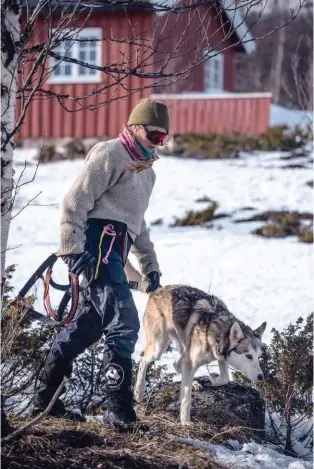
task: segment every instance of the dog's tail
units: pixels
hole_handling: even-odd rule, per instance
[[[148,286],[148,281],[143,279],[139,271],[133,266],[129,260],[127,260],[127,261],[124,268],[127,278],[129,286],[131,289],[145,293]]]

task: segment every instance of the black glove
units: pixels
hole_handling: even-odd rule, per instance
[[[68,267],[70,272],[76,274],[74,275],[79,275],[85,270],[87,266],[91,266],[95,263],[95,259],[92,254],[87,251],[84,252],[79,254],[69,254],[63,255],[61,256],[62,260],[66,263]]]
[[[147,273],[148,282],[149,284],[147,290],[146,288],[146,293],[150,293],[155,291],[156,290],[161,286],[160,283],[160,276],[159,272],[155,271],[153,271],[148,274]]]

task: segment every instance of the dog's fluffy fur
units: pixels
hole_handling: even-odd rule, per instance
[[[259,360],[261,353],[261,339],[266,327],[266,322],[254,330],[237,319],[229,312],[227,307],[221,300],[198,289],[186,286],[175,285],[160,288],[149,297],[143,320],[144,344],[143,355],[140,362],[135,389],[135,399],[140,403],[143,399],[145,387],[145,377],[148,364],[154,360],[159,359],[166,349],[170,341],[175,341],[179,347],[180,357],[174,365],[177,372],[182,374],[181,391],[181,406],[180,415],[181,423],[185,424],[190,422],[191,393],[194,374],[200,366],[218,360],[220,375],[211,375],[213,387],[227,384],[229,380],[228,365],[247,374],[252,381],[263,379],[263,374],[260,367]]]

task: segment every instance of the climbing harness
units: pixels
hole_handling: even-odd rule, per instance
[[[51,254],[36,270],[19,292],[15,299],[8,303],[3,310],[1,320],[12,305],[21,309],[22,313],[26,314],[30,319],[42,321],[44,324],[52,326],[61,326],[69,324],[72,320],[77,310],[79,298],[79,293],[89,287],[94,277],[93,269],[90,269],[91,273],[88,283],[83,288],[79,283],[79,275],[89,267],[84,264],[84,260],[89,259],[90,253],[84,253],[76,264],[69,272],[69,284],[65,285],[59,284],[53,280],[52,275],[53,267],[58,258],[57,254]],[[47,315],[37,311],[31,306],[27,304],[28,300],[25,298],[38,279],[43,280],[44,288],[43,302]],[[50,296],[50,287],[65,292],[57,309],[52,308]],[[79,263],[81,268],[76,268]]]

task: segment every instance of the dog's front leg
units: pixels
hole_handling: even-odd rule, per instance
[[[229,380],[228,363],[224,360],[222,361],[218,361],[220,375],[218,375],[214,373],[210,374],[210,378],[212,383],[212,386],[220,386],[228,384]]]
[[[182,376],[181,387],[180,400],[181,404],[180,411],[180,418],[181,424],[186,425],[191,424],[190,415],[191,407],[191,403],[192,387],[193,379],[196,369],[192,367],[190,361],[182,360],[181,367]]]
[[[143,401],[145,389],[145,380],[147,368],[150,362],[150,361],[146,359],[143,357],[140,361],[137,376],[134,392],[135,399],[137,403],[141,403]]]

